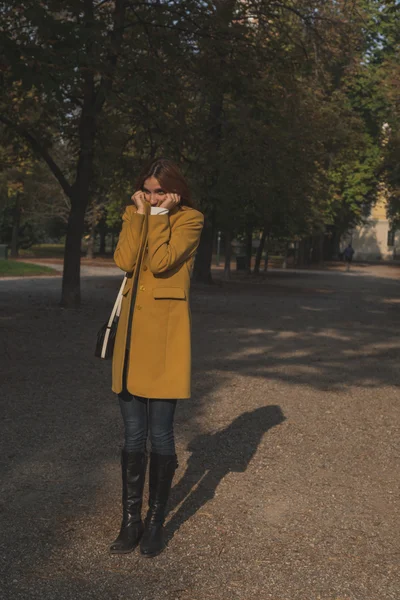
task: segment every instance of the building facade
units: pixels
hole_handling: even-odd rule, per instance
[[[367,220],[342,238],[341,243],[341,251],[351,242],[355,252],[354,259],[358,261],[385,261],[400,260],[400,231],[394,231],[387,217],[387,202],[383,194],[372,208],[371,213]]]

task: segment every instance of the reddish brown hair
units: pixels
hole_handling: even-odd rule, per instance
[[[165,192],[170,193],[176,193],[180,195],[181,199],[181,205],[192,207],[194,207],[189,187],[187,182],[177,165],[171,160],[164,158],[159,158],[153,160],[145,166],[137,180],[136,185],[136,191],[143,189],[144,183],[148,178],[153,177],[157,179]]]

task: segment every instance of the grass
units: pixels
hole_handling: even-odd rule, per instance
[[[53,269],[46,266],[41,266],[12,260],[0,259],[0,277],[19,276],[46,275],[56,274],[58,272]]]
[[[37,244],[32,246],[28,249],[20,249],[19,254],[21,258],[37,258],[42,259],[51,258],[64,259],[64,251],[65,245],[61,243],[47,243],[45,244]],[[86,257],[86,248],[84,244],[82,244],[81,257]],[[108,245],[107,248],[107,255],[111,258],[113,253]],[[98,251],[98,247],[96,245],[95,252],[95,256],[99,255]]]
[[[25,250],[21,249],[19,253],[22,258],[26,257],[27,258],[63,258],[64,254],[64,244],[36,244]]]

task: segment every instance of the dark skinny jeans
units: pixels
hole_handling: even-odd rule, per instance
[[[144,452],[146,449],[146,443],[149,430],[150,430],[151,451],[158,454],[167,455],[171,455],[175,454],[175,448],[173,424],[176,405],[177,400],[159,399],[150,399],[134,396],[125,389],[119,396],[119,400],[122,417],[124,422],[125,444],[125,450],[128,452]]]

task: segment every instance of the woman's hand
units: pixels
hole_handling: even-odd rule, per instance
[[[173,209],[176,206],[180,203],[181,199],[180,195],[175,193],[167,193],[166,195],[166,199],[158,206],[161,208],[166,208],[169,210]]]
[[[145,196],[143,191],[139,190],[131,197],[131,199],[137,208],[137,212],[140,214],[145,214]]]

